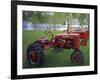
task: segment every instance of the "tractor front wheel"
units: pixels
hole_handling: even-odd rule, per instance
[[[41,49],[41,46],[36,42],[35,42],[30,45],[29,46],[27,50],[27,57],[29,64],[30,64],[36,67],[40,66],[43,62],[44,60],[44,52],[42,47]]]
[[[83,51],[81,51],[78,49],[74,50],[74,51],[71,56],[71,61],[75,64],[82,65],[84,61],[84,56],[82,52]]]

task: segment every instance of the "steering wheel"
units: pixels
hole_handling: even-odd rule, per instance
[[[49,30],[45,30],[45,35],[46,35],[51,37],[51,41],[53,39],[54,35],[50,29]]]

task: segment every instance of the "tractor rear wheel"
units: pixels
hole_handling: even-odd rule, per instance
[[[84,61],[84,56],[82,52],[83,51],[81,51],[78,49],[74,50],[74,51],[71,56],[71,61],[75,64],[82,65]]]
[[[29,46],[27,50],[27,57],[29,64],[30,64],[36,67],[40,66],[43,62],[44,60],[44,52],[42,47],[41,49],[41,45],[40,47],[39,43],[35,42],[30,45]]]

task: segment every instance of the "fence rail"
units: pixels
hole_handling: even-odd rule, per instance
[[[27,24],[29,25],[25,25],[24,24],[23,29],[27,31],[28,30],[66,30],[67,28],[67,26],[66,25],[56,24]],[[83,28],[84,29],[89,28],[87,27],[89,26],[85,25],[82,27],[79,26],[81,25],[72,25],[71,28],[73,30],[77,30]]]

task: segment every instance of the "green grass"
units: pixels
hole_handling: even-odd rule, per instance
[[[42,66],[41,65],[41,69],[43,67],[57,67],[72,66],[79,66],[77,65],[72,63],[70,59],[71,55],[73,51],[73,49],[64,49],[62,52],[56,53],[52,50],[54,49],[53,48],[49,49],[49,50],[45,52],[45,60]],[[26,51],[29,44],[33,42],[38,38],[42,36],[45,36],[49,38],[50,40],[50,36],[45,35],[44,31],[23,31],[23,68],[30,68],[34,67],[30,65],[29,64],[26,57]],[[87,46],[81,46],[80,48],[82,51],[84,55],[84,62],[82,66],[89,65],[89,40]],[[51,31],[55,34],[59,33],[63,33],[62,32],[58,31]]]

